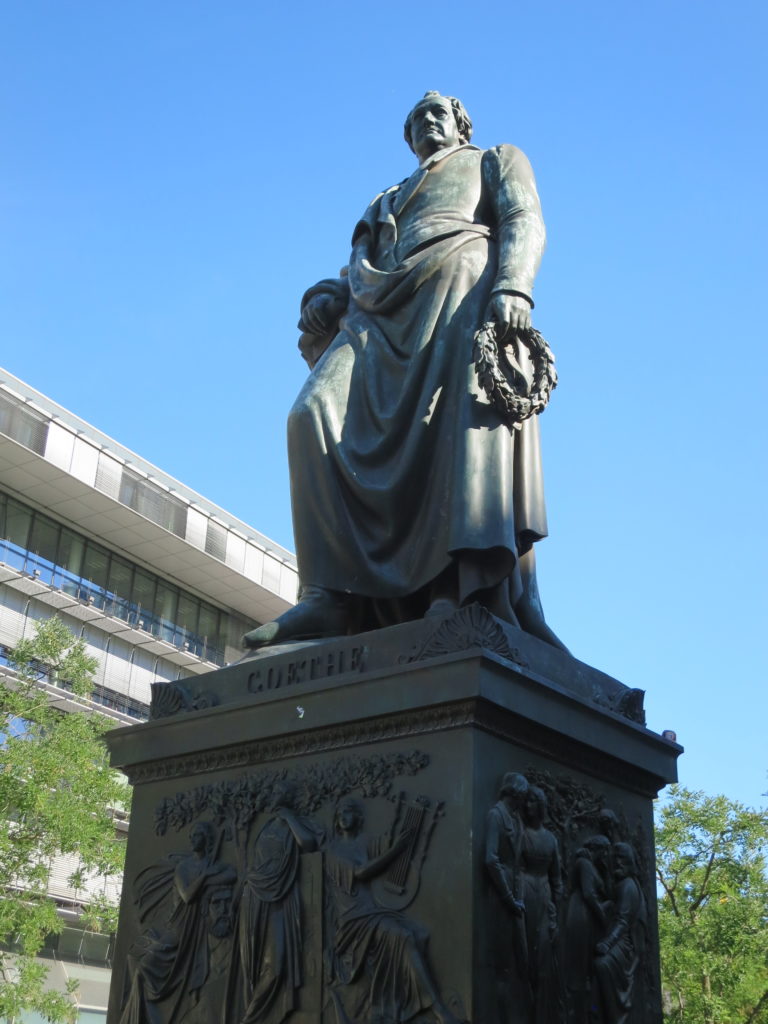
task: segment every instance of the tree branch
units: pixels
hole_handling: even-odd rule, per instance
[[[701,884],[699,896],[691,905],[690,909],[691,917],[695,914],[707,895],[707,887],[716,858],[717,852],[718,844],[724,837],[724,833],[721,832],[712,847],[706,866]]]
[[[656,875],[665,893],[669,898],[672,910],[675,916],[679,918],[680,914],[677,905],[673,888],[668,886],[659,868],[657,866]]]

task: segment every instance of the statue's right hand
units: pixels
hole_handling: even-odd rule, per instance
[[[497,323],[499,330],[499,336],[502,340],[510,331],[527,330],[531,327],[531,304],[527,299],[520,295],[504,292],[497,292],[492,295],[488,309],[488,316]]]
[[[330,329],[335,321],[343,311],[344,305],[338,297],[328,294],[319,293],[311,297],[302,309],[301,318],[302,326],[308,333],[322,335]]]
[[[513,915],[521,918],[525,912],[525,905],[523,901],[516,898],[510,893],[505,895],[504,902]]]

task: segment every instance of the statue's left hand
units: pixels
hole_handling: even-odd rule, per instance
[[[531,308],[530,303],[523,296],[501,292],[492,295],[489,305],[489,317],[497,323],[500,329],[499,334],[501,338],[514,330],[530,330],[531,322],[530,312]]]
[[[338,296],[320,293],[313,296],[303,307],[301,317],[301,326],[308,332],[320,335],[329,330],[335,321],[343,312],[346,304]]]

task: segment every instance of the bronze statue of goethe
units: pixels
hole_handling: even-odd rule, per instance
[[[473,335],[486,320],[494,320],[499,341],[508,343],[529,326],[534,279],[544,247],[545,233],[533,172],[523,152],[507,143],[483,151],[471,144],[472,123],[460,100],[429,91],[408,114],[404,134],[419,163],[413,175],[375,197],[354,229],[348,270],[343,276],[318,282],[302,299],[300,347],[313,369],[289,416],[288,437],[294,526],[301,590],[297,606],[245,636],[246,646],[254,648],[286,641],[349,633],[444,611],[477,600],[496,615],[557,646],[562,646],[545,622],[537,591],[533,544],[547,534],[537,417],[514,429],[503,423],[479,386],[472,366]],[[516,353],[519,372],[530,373],[530,361],[523,345]]]

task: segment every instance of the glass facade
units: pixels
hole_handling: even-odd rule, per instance
[[[0,432],[40,455],[44,455],[48,431],[48,422],[47,418],[8,394],[0,392]]]
[[[118,499],[121,503],[133,509],[160,526],[181,537],[185,536],[187,517],[187,506],[125,466],[120,476]]]
[[[226,613],[111,551],[0,491],[0,560],[14,568],[27,573],[79,600],[214,664],[224,665],[228,618]]]

